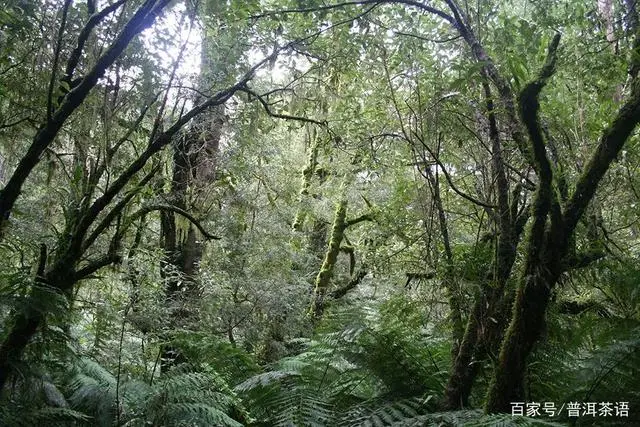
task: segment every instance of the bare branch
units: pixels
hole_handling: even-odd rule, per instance
[[[439,44],[450,42],[461,38],[463,36],[459,35],[454,36],[444,39],[432,39],[418,34],[402,32],[398,31],[394,31],[394,34],[407,37],[415,38],[424,41]]]
[[[246,86],[244,86],[239,88],[239,92],[240,91],[244,92],[258,100],[263,107],[265,111],[269,116],[282,119],[298,121],[308,123],[315,124],[322,127],[327,127],[327,122],[325,121],[321,122],[316,120],[304,117],[278,113],[274,113],[270,108],[269,103],[265,100],[263,96],[258,94]]]
[[[47,98],[47,122],[51,121],[51,119],[53,108],[53,95],[60,53],[63,41],[63,35],[65,30],[68,12],[69,8],[71,4],[71,0],[65,0],[62,9],[62,16],[55,48],[50,80],[49,82]]]
[[[188,212],[174,205],[157,204],[153,204],[142,208],[130,216],[129,221],[131,221],[148,213],[154,211],[166,211],[173,212],[183,217],[193,224],[207,240],[220,240],[220,237],[210,234],[195,217]]]
[[[443,173],[447,182],[453,191],[465,199],[477,205],[484,207],[485,208],[494,209],[498,206],[483,202],[463,192],[457,188],[448,172],[443,164],[439,158],[422,138],[414,132],[412,131],[413,136],[417,139],[434,160],[440,169]]]

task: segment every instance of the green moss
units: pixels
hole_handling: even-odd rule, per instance
[[[315,280],[314,303],[311,309],[311,315],[316,318],[321,316],[324,306],[324,299],[332,277],[336,261],[340,251],[340,246],[344,237],[344,232],[347,227],[346,217],[347,209],[347,201],[343,199],[338,204],[335,214],[329,242],[322,266]]]

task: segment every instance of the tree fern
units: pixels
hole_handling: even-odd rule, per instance
[[[151,386],[136,380],[123,380],[119,386],[114,376],[94,361],[84,359],[74,368],[75,374],[69,382],[68,388],[71,394],[68,400],[74,408],[92,417],[88,425],[105,426],[115,425],[118,421],[122,424],[133,426],[140,425],[207,426],[211,425],[237,427],[242,425],[235,417],[243,420],[246,415],[234,393],[220,375],[205,367],[199,372],[187,372],[177,369],[163,377],[155,384]],[[116,397],[116,387],[119,393]]]
[[[99,426],[110,426],[117,417],[116,400],[116,378],[96,362],[90,359],[81,359],[74,368],[75,373],[69,383],[68,388],[71,393],[68,399],[73,408],[93,416],[93,424]]]
[[[16,406],[0,408],[0,425],[4,426],[21,427],[48,426],[46,427],[67,427],[71,425],[75,425],[87,423],[90,417],[81,412],[66,408],[45,407],[41,408],[33,408]]]
[[[398,316],[398,312],[380,311],[373,309],[349,315],[327,313],[325,325],[321,326],[322,333],[305,343],[306,350],[297,355],[283,359],[274,364],[271,371],[257,375],[236,386],[236,390],[243,398],[257,420],[256,425],[295,426],[326,426],[389,425],[416,422],[431,408],[432,397],[441,389],[446,366],[440,354],[447,354],[448,349],[438,340],[425,338],[413,322],[420,317],[411,312],[404,311],[406,321],[390,318]],[[343,325],[341,329],[331,331],[327,323],[339,328],[338,319]]]

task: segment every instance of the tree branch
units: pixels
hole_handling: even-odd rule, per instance
[[[0,193],[0,239],[2,235],[2,227],[20,194],[23,185],[33,169],[39,162],[42,154],[55,138],[64,124],[71,115],[83,102],[106,71],[123,52],[135,36],[153,23],[158,13],[171,1],[169,0],[155,0],[146,0],[144,4],[140,6],[133,16],[125,25],[123,29],[115,40],[107,50],[98,60],[94,67],[85,75],[77,86],[66,94],[60,106],[56,109],[51,118],[39,129],[26,153],[22,158],[9,180]]]
[[[192,215],[188,212],[176,206],[160,204],[153,204],[142,208],[130,216],[129,221],[130,222],[139,217],[143,216],[152,211],[166,211],[173,212],[185,218],[195,226],[207,240],[220,240],[221,238],[207,232],[200,222]]]
[[[358,286],[364,278],[368,273],[365,269],[361,269],[356,275],[352,277],[348,283],[344,286],[333,291],[329,294],[330,298],[334,300],[340,298],[344,296],[351,290]]]
[[[568,234],[573,232],[579,220],[595,193],[600,181],[617,155],[640,121],[640,82],[637,78],[633,83],[633,89],[630,97],[621,108],[610,126],[605,129],[598,145],[581,176],[576,184],[575,189],[568,202],[563,214],[565,229]]]
[[[81,31],[77,39],[77,43],[76,47],[71,54],[68,60],[62,81],[67,82],[70,86],[73,76],[73,74],[79,62],[85,44],[92,31],[100,22],[126,2],[128,0],[119,0],[114,3],[106,7],[102,10],[96,13],[92,13],[89,19]]]
[[[530,245],[531,251],[529,257],[536,257],[544,234],[544,229],[548,214],[554,202],[552,183],[553,176],[551,166],[546,154],[546,150],[538,116],[540,106],[538,98],[541,91],[553,73],[555,65],[557,48],[560,40],[560,34],[556,34],[549,47],[547,58],[538,78],[523,89],[519,97],[520,114],[530,137],[535,170],[540,180],[533,205],[533,221]],[[551,216],[555,227],[559,226],[555,215]]]
[[[121,214],[121,213],[127,205],[135,196],[155,175],[160,169],[159,165],[151,170],[138,184],[138,185],[127,194],[114,206],[110,212],[106,214],[102,220],[85,240],[83,243],[83,252],[91,246],[97,239],[110,225],[117,216]]]
[[[454,22],[454,19],[443,11],[427,5],[418,1],[406,0],[362,0],[358,1],[349,1],[326,5],[308,7],[284,9],[273,11],[269,11],[249,17],[252,19],[257,19],[287,14],[300,13],[306,13],[330,10],[352,6],[367,5],[397,4],[401,4],[414,7],[436,15],[452,23]]]
[[[359,223],[365,221],[374,221],[374,219],[373,215],[369,214],[364,214],[354,218],[346,221],[346,226],[348,227]]]
[[[88,263],[85,267],[81,268],[75,272],[72,279],[74,284],[78,281],[86,278],[96,272],[100,269],[109,265],[121,262],[122,258],[119,254],[112,253],[103,256],[95,260]]]
[[[265,111],[269,116],[282,119],[291,120],[314,124],[326,128],[328,126],[326,121],[321,122],[316,120],[304,117],[285,114],[275,113],[270,109],[269,105],[262,95],[257,94],[256,92],[250,89],[245,85],[241,87],[240,86],[239,91],[244,92],[258,100],[263,107]]]
[[[51,74],[47,95],[47,121],[50,122],[53,109],[53,94],[57,72],[58,64],[63,40],[63,36],[66,25],[67,17],[69,8],[72,2],[71,0],[65,0],[62,9],[62,16],[55,48]]]
[[[567,262],[566,269],[568,271],[570,270],[584,268],[589,266],[593,263],[605,257],[607,253],[601,250],[591,250],[569,257]]]
[[[180,118],[167,130],[159,134],[152,139],[144,152],[126,168],[116,180],[105,190],[104,194],[96,199],[82,219],[72,240],[72,246],[80,246],[86,232],[98,216],[106,207],[120,192],[135,174],[141,170],[149,159],[171,142],[172,138],[180,131],[185,124],[209,108],[223,104],[251,79],[259,68],[276,56],[283,49],[278,49],[255,65],[234,85],[217,93],[217,94],[194,107]]]
[[[477,205],[481,206],[485,208],[493,209],[497,206],[483,202],[463,192],[457,188],[448,172],[443,164],[433,151],[415,131],[411,131],[414,136],[422,145],[429,153],[443,173],[447,182],[453,191],[465,199]]]

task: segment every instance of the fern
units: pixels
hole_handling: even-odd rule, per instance
[[[73,408],[93,416],[93,424],[100,426],[110,426],[116,418],[116,378],[99,364],[91,359],[81,359],[74,368],[75,373],[69,383],[68,388],[71,394],[68,400]]]
[[[69,382],[68,389],[71,395],[68,399],[74,409],[83,412],[91,417],[90,425],[107,426],[114,425],[117,421],[130,426],[144,425],[207,426],[213,425],[227,427],[236,427],[243,425],[233,417],[243,420],[246,418],[246,412],[242,408],[238,399],[222,377],[205,366],[198,372],[187,372],[177,369],[163,377],[153,386],[134,380],[122,381],[119,387],[119,396],[116,400],[116,378],[95,361],[84,359],[74,368],[75,374]]]
[[[402,425],[410,425],[414,422],[419,423],[422,419],[420,414],[422,413],[422,402],[416,398],[386,402],[378,402],[374,401],[354,406],[354,407],[342,414],[339,424],[341,426],[388,426],[397,424]]]
[[[88,422],[91,418],[81,412],[66,408],[47,407],[36,409],[17,406],[0,407],[0,425],[4,426],[21,427],[47,426],[48,427],[66,427],[70,425],[80,424]]]
[[[514,416],[507,414],[494,414],[492,415],[481,415],[462,424],[465,427],[479,427],[494,426],[498,427],[527,426],[535,427],[539,426],[541,427],[545,426],[552,427],[566,427],[566,425],[559,423],[531,417]],[[460,425],[458,424],[449,424],[452,425]]]
[[[633,265],[607,262],[601,262],[588,269],[573,273],[568,280],[573,287],[561,290],[562,303],[553,307],[549,317],[548,337],[533,356],[534,362],[529,366],[528,379],[530,395],[529,401],[580,402],[609,402],[628,401],[630,408],[639,407],[640,400],[640,319],[628,316],[633,315],[632,306],[638,307],[638,295],[633,295],[632,287],[636,288],[640,273]],[[588,308],[580,312],[567,313],[560,309],[566,300],[576,301]],[[639,415],[631,410],[629,419],[607,420],[607,425],[626,425],[640,422]],[[580,417],[580,425],[601,425],[603,418]],[[569,421],[565,413],[560,421]]]
[[[184,426],[203,426],[238,427],[242,427],[242,424],[228,416],[225,412],[208,403],[186,402],[181,403],[171,403],[166,406],[166,412],[163,417],[154,418],[154,425]]]
[[[235,388],[251,410],[258,426],[311,426],[408,425],[415,422],[420,426],[421,418],[431,406],[432,397],[442,390],[448,350],[440,340],[425,339],[415,324],[421,318],[413,306],[410,311],[399,303],[395,308],[385,307],[381,310],[366,308],[355,313],[334,312],[327,316],[329,320],[319,329],[324,332],[304,343],[305,349],[302,353],[277,361],[272,370],[245,380]],[[337,327],[336,323],[343,323],[340,331],[330,330],[330,326]]]
[[[213,425],[237,427],[242,425],[228,415],[234,413],[241,418],[246,417],[239,401],[221,376],[213,372],[182,372],[178,370],[170,374],[156,385],[148,399],[143,412],[143,418],[156,424],[161,424],[170,420],[169,425],[200,425],[204,426]]]

